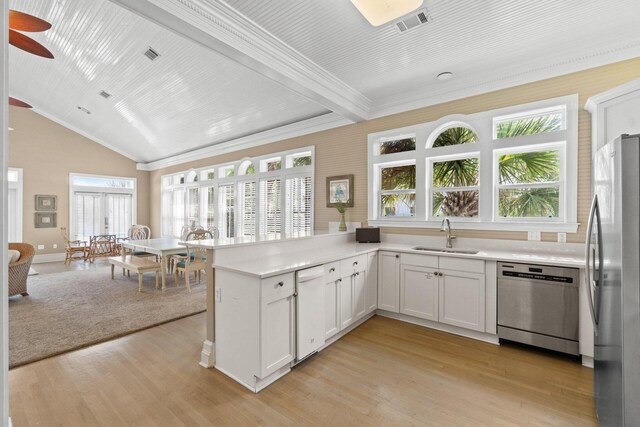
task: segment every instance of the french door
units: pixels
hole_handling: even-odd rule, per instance
[[[88,241],[90,236],[102,234],[114,234],[119,237],[125,237],[129,229],[133,223],[133,195],[125,193],[95,192],[91,192],[75,191],[73,198],[74,207],[73,212],[73,238]]]

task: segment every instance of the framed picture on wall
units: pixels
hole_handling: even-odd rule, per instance
[[[57,196],[53,195],[35,195],[35,211],[57,211]]]
[[[35,212],[35,228],[57,228],[57,213],[53,212]]]
[[[354,174],[349,175],[327,177],[327,181],[326,185],[327,191],[327,207],[335,207],[337,203],[343,203],[348,207],[354,207],[354,193],[353,184]]]

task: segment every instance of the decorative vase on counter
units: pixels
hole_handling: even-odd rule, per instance
[[[338,231],[342,232],[347,231],[347,228],[345,220],[345,215],[343,211],[341,214],[340,222],[338,227]]]
[[[341,232],[347,231],[347,225],[346,227],[345,217],[346,205],[342,202],[338,202],[335,206],[341,216],[339,225],[338,227],[338,231]]]

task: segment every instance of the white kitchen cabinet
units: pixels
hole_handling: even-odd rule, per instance
[[[380,251],[378,255],[378,264],[379,268],[378,279],[378,308],[390,312],[399,313],[399,292],[400,270],[400,254],[395,252]]]
[[[439,291],[437,269],[430,267],[425,267],[409,265],[401,265],[400,270],[400,313],[438,322],[438,293]]]
[[[399,312],[406,315],[476,331],[485,332],[485,261],[481,260],[403,253],[400,258],[400,265]]]
[[[377,252],[368,253],[368,258],[366,272],[366,287],[365,291],[366,315],[376,310],[378,298],[378,256]]]
[[[468,329],[485,332],[485,274],[446,270],[439,270],[440,274],[438,278],[439,286],[439,314],[438,318],[440,322]]]
[[[216,368],[240,382],[253,391],[259,390],[286,373],[295,357],[295,282],[294,273],[288,273],[261,279],[254,276],[230,271],[220,270],[216,272],[215,330],[216,340]]]
[[[365,315],[365,285],[367,258],[366,255],[349,258],[340,261],[340,273],[341,277],[338,283],[340,298],[339,304],[340,320],[340,329],[343,330]]]
[[[295,317],[294,290],[293,288],[281,293],[269,295],[262,300],[261,339],[261,373],[260,377],[264,378],[295,359]]]
[[[340,280],[339,261],[325,265],[325,340],[333,336],[340,331]]]

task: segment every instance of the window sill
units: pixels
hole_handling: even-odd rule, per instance
[[[541,222],[514,222],[516,221],[495,222],[457,221],[454,217],[451,221],[453,229],[466,230],[505,231],[530,231],[555,232],[576,233],[580,223],[563,223]],[[374,220],[368,219],[368,226],[396,228],[435,228],[440,229],[441,225],[441,221],[425,221],[409,219],[404,220],[400,219],[392,220]]]

